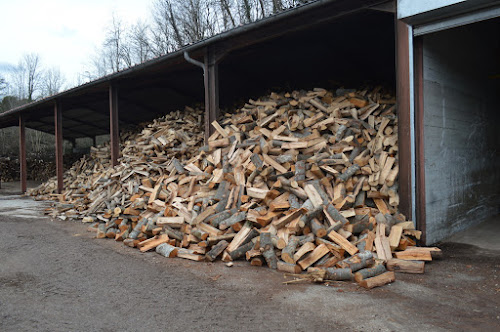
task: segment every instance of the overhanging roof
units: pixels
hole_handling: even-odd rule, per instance
[[[352,22],[349,28],[343,29],[345,22],[335,25],[329,24],[349,15],[354,15],[379,4],[389,2],[385,0],[318,0],[228,31],[184,47],[179,50],[73,88],[55,95],[12,109],[0,115],[0,128],[18,125],[19,113],[26,117],[26,127],[54,134],[53,111],[56,100],[63,108],[63,133],[65,138],[89,137],[109,133],[109,85],[119,86],[119,113],[120,125],[134,124],[151,119],[166,112],[204,100],[203,78],[201,69],[187,62],[182,55],[186,50],[193,58],[202,59],[208,46],[227,55],[220,68],[221,85],[226,84],[227,96],[237,97],[237,84],[245,91],[257,90],[262,81],[272,85],[273,67],[287,65],[292,70],[297,70],[297,75],[302,75],[299,69],[293,67],[295,60],[313,56],[325,60],[338,58],[337,62],[347,58],[368,56],[378,59],[372,46],[366,50],[367,54],[350,53],[351,49],[362,42],[366,45],[379,45],[392,50],[390,36],[377,44],[370,44],[371,40],[352,40],[352,36],[360,38],[378,29],[379,21],[373,21],[373,15],[362,16],[360,22]],[[233,102],[229,98],[222,95],[221,101]],[[255,72],[262,67],[262,78]],[[357,27],[368,31],[353,31]],[[383,24],[385,30],[387,25],[386,19]],[[254,81],[249,85],[248,77]],[[299,45],[292,45],[296,39]],[[224,87],[220,88],[224,95]],[[286,68],[280,72],[286,73]]]

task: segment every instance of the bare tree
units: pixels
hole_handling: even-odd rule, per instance
[[[26,78],[27,98],[31,102],[34,98],[34,94],[40,87],[41,80],[40,57],[37,53],[32,53],[23,55],[22,64],[25,69]]]
[[[47,96],[53,95],[60,92],[65,82],[65,79],[59,68],[53,67],[44,71],[42,82],[42,95]]]
[[[156,56],[167,53],[184,45],[184,40],[181,29],[179,26],[178,5],[174,6],[172,0],[155,0],[153,6],[153,10],[152,14],[153,18],[152,32],[153,36],[153,50]]]
[[[8,93],[15,95],[18,99],[26,99],[30,101],[34,100],[35,94],[40,88],[41,79],[40,58],[38,54],[32,53],[30,54],[26,54],[22,57],[17,66],[13,66],[10,68],[8,81],[10,82],[9,86],[13,89]]]
[[[8,84],[6,80],[3,76],[0,76],[0,95],[4,95],[7,91],[8,87]]]
[[[105,39],[103,45],[104,52],[103,54],[108,60],[107,65],[110,66],[111,71],[114,72],[119,71],[123,67],[122,63],[124,58],[123,53],[124,50],[122,45],[124,37],[124,27],[122,21],[113,14],[111,26],[107,29]]]
[[[281,12],[283,9],[283,5],[281,0],[272,0],[273,13],[275,14]]]
[[[148,33],[149,35],[150,28],[148,24],[143,22],[139,20],[136,24],[132,25],[127,35],[127,44],[129,45],[131,57],[134,63],[142,63],[150,58],[152,53],[151,46]]]
[[[182,42],[180,32],[177,27],[177,24],[174,17],[172,4],[170,0],[154,0],[152,12],[153,22],[150,30],[152,35],[151,41],[152,51],[155,56],[159,56],[167,53],[178,47],[176,43]],[[172,17],[174,21],[172,24]],[[174,36],[177,35],[177,38]]]
[[[242,0],[240,4],[240,15],[242,19],[243,23],[247,23],[253,21],[252,16],[252,6],[250,0]]]
[[[93,74],[97,77],[120,70],[125,67],[144,62],[154,56],[158,57],[178,49],[185,45],[211,36],[222,31],[263,18],[271,14],[275,14],[294,6],[306,3],[309,0],[154,0],[151,12],[152,20],[150,24],[140,21],[130,27],[126,27],[119,18],[113,15],[112,22],[106,32],[105,40],[101,48],[92,60]]]
[[[234,27],[237,25],[233,14],[233,6],[232,1],[228,0],[219,0],[219,5],[221,10],[224,30],[225,29],[229,29]]]
[[[188,42],[194,42],[205,38],[208,34],[210,26],[210,14],[211,14],[209,2],[201,0],[186,0],[188,1],[183,1],[179,8],[180,19],[185,38]]]

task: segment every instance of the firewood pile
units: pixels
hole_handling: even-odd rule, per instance
[[[439,255],[440,249],[415,247],[421,233],[398,210],[399,201],[397,180],[398,172],[397,118],[394,97],[378,88],[371,90],[338,90],[334,92],[319,89],[281,94],[273,93],[266,98],[251,100],[241,108],[212,123],[215,129],[206,146],[202,146],[202,113],[198,111],[179,112],[149,124],[139,135],[124,141],[120,165],[111,168],[96,161],[92,166],[77,164],[77,168],[66,174],[64,194],[54,195],[51,188],[31,192],[43,198],[56,198],[60,201],[47,213],[62,218],[81,218],[90,223],[98,238],[111,238],[144,252],[153,250],[166,257],[179,257],[196,261],[214,261],[218,259],[228,263],[240,259],[289,273],[297,278],[291,282],[309,281],[320,282],[355,279],[362,287],[371,288],[394,281],[394,271],[423,274],[425,262]]]
[[[198,109],[187,108],[184,112],[173,112],[147,125],[139,132],[128,131],[120,135],[122,150],[121,164],[114,169],[121,169],[128,168],[131,172],[134,180],[139,181],[141,175],[150,174],[146,170],[158,175],[163,163],[173,157],[177,157],[182,160],[198,152],[198,148],[202,145],[203,135],[200,129],[202,125],[202,111]],[[57,180],[54,176],[48,181],[35,188],[28,190],[28,194],[39,200],[60,199],[64,197],[69,200],[80,213],[71,215],[75,217],[88,215],[88,203],[96,203],[92,193],[110,190],[108,180],[111,174],[115,174],[115,170],[110,167],[110,145],[106,143],[98,147],[91,147],[90,154],[83,157],[64,173],[64,184],[65,192],[61,195],[57,194]],[[119,184],[120,180],[127,180],[113,178],[114,187]]]
[[[28,157],[27,162],[27,178],[31,180],[38,181],[46,181],[52,177],[55,172],[55,162],[51,161],[47,161],[42,159],[37,158],[33,159]]]
[[[27,177],[29,180],[40,181],[46,181],[52,177],[55,172],[55,163],[52,161],[47,161],[42,158],[35,156],[27,156]],[[5,182],[19,181],[20,177],[19,170],[19,159],[17,158],[4,157],[0,159],[0,179]]]
[[[85,155],[71,166],[64,174],[64,187],[68,188],[74,184],[78,184],[81,188],[80,192],[86,192],[92,188],[92,183],[91,179],[94,174],[98,174],[108,171],[110,164],[110,153],[109,146],[104,145],[98,148],[92,147],[91,150],[90,155]],[[48,200],[58,196],[56,193],[57,191],[57,177],[51,177],[50,179],[39,186],[28,190],[27,193],[32,196],[35,196],[35,199],[40,200]],[[72,197],[82,197],[86,195],[76,195]],[[55,173],[55,169],[52,173]]]
[[[18,174],[19,170],[19,163],[16,163],[16,160],[14,160],[8,157],[1,157],[0,160],[0,180],[4,182],[8,182],[13,181],[20,176]]]

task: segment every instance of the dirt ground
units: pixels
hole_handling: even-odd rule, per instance
[[[500,265],[500,251],[486,250],[472,245],[453,243],[440,243],[444,253],[444,259],[427,264],[425,275],[398,274],[396,283],[368,291],[352,283],[341,282],[328,285],[283,285],[284,274],[266,268],[252,267],[245,262],[237,262],[230,269],[221,263],[198,263],[180,259],[167,259],[153,252],[143,254],[112,240],[95,239],[93,233],[87,231],[86,225],[73,221],[52,220],[42,216],[41,211],[44,205],[19,196],[0,196],[0,331],[137,331],[141,330],[244,331],[311,331],[324,330],[369,331],[500,331],[500,282],[498,276]]]

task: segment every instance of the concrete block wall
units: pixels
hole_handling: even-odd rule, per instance
[[[497,99],[500,94],[500,79],[494,77],[500,74],[500,25],[498,20],[484,22],[432,34],[424,37],[424,138],[425,160],[427,240],[428,243],[434,243],[500,212],[500,104]]]

